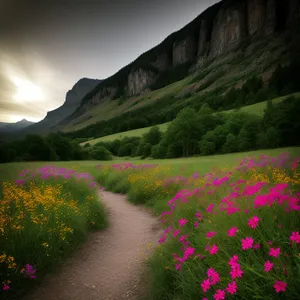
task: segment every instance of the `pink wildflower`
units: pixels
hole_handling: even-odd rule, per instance
[[[297,244],[299,244],[300,242],[300,235],[298,231],[296,232],[292,232],[291,237],[290,235],[290,240],[296,243]]]
[[[234,227],[232,227],[232,228],[228,230],[228,236],[232,237],[235,236],[238,230],[238,228]]]
[[[225,291],[224,291],[220,289],[218,289],[214,295],[215,296],[213,296],[215,300],[221,300],[225,299]]]
[[[229,291],[227,292],[233,295],[234,294],[237,292],[237,285],[235,281],[231,282],[233,283],[229,283],[227,287],[226,286],[226,290]]]
[[[180,234],[180,230],[175,230],[173,233],[174,238],[175,237],[179,235]]]
[[[199,227],[199,222],[197,220],[194,224],[194,227],[197,228]]]
[[[252,217],[250,220],[249,218],[248,225],[248,226],[254,229],[255,228],[258,226],[258,221],[259,223],[260,218],[256,216]]]
[[[246,250],[247,249],[252,248],[253,244],[254,241],[252,237],[247,237],[244,239],[242,239],[242,250]]]
[[[272,245],[273,242],[271,241],[266,242],[270,245]]]
[[[230,277],[231,275],[232,279],[238,278],[242,278],[242,276],[244,272],[240,269],[240,265],[238,264],[236,264],[232,269],[230,272]]]
[[[213,208],[214,208],[214,204],[210,204],[207,209],[206,212],[208,213],[212,212]]]
[[[204,280],[201,284],[201,286],[203,290],[203,292],[206,292],[210,289],[211,285],[210,281],[211,280],[208,279]]]
[[[210,276],[211,281],[211,285],[213,285],[219,282],[220,280],[220,276],[218,272],[216,272],[213,268],[209,268],[211,269],[208,269],[207,274],[209,278]]]
[[[274,264],[272,263],[268,260],[264,265],[264,272],[268,272],[273,268]]]
[[[213,255],[217,254],[218,250],[219,250],[217,246],[214,244],[210,249],[210,251],[209,251],[211,255]]]
[[[275,248],[277,249],[273,248],[270,248],[270,250],[269,255],[276,258],[280,255],[280,248]]]
[[[188,223],[188,220],[187,220],[183,218],[179,220],[178,221],[178,222],[180,226],[181,227]]]
[[[278,293],[282,291],[283,292],[285,292],[286,291],[287,283],[280,281],[276,280],[276,282],[273,287],[274,287],[275,291]]]
[[[260,248],[260,244],[258,243],[254,245],[253,248],[254,249],[259,249]]]
[[[6,284],[4,284],[2,290],[5,291],[10,289],[10,286]]]
[[[231,257],[228,263],[231,267],[233,267],[237,265],[238,259],[239,259],[237,255],[233,255],[235,256]]]
[[[214,236],[215,234],[216,236],[216,232],[209,232],[206,234],[206,238],[210,238]]]

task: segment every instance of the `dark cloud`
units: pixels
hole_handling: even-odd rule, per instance
[[[153,0],[99,0],[0,0],[0,74],[7,89],[0,89],[0,112],[9,99],[15,106],[15,112],[23,112],[23,116],[35,120],[43,118],[47,110],[54,109],[64,102],[66,93],[80,78],[85,77],[103,79],[113,74],[141,54],[159,43],[171,33],[181,28],[193,19],[209,6],[219,1],[181,0],[169,0],[165,1]],[[47,95],[47,100],[44,104],[45,109],[33,116],[26,108],[19,109],[20,104],[13,102],[13,96],[11,76],[18,76],[39,85]],[[1,112],[0,121],[10,120],[9,115],[4,118]],[[4,90],[10,92],[4,94]],[[11,116],[15,113],[11,110]]]

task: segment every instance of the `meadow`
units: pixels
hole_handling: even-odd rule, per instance
[[[6,172],[6,166],[1,165],[0,177],[1,181],[0,192],[0,279],[0,299],[19,299],[25,293],[42,281],[45,274],[55,271],[58,265],[85,241],[89,231],[106,228],[107,223],[106,212],[98,197],[98,191],[99,187],[90,174],[76,172],[72,169],[60,168],[49,165],[41,167],[25,165],[20,164],[17,168],[13,168]]]
[[[300,183],[299,162],[299,147],[220,155],[167,160],[116,160],[109,162],[91,161],[43,163],[12,163],[0,165],[1,197],[0,225],[1,239],[0,271],[2,287],[0,299],[15,299],[29,288],[40,282],[45,274],[50,272],[84,240],[89,230],[103,228],[107,225],[105,212],[95,195],[100,186],[112,191],[128,195],[128,200],[135,204],[150,207],[155,215],[159,216],[165,230],[159,241],[155,252],[148,262],[152,277],[150,299],[249,299],[250,292],[257,299],[299,299],[300,269],[300,250],[299,187]]]
[[[151,299],[249,299],[249,295],[254,299],[300,299],[300,293],[298,287],[300,283],[300,221],[299,217],[300,205],[299,186],[300,188],[299,158],[286,151],[273,156],[258,153],[234,158],[224,167],[219,156],[219,163],[209,171],[203,168],[187,176],[183,174],[186,164],[176,166],[182,171],[175,176],[169,176],[175,171],[167,164],[148,164],[119,163],[112,165],[101,165],[97,167],[100,171],[97,179],[105,188],[120,193],[127,193],[129,201],[151,207],[160,218],[165,231],[159,240],[160,245],[149,262],[152,273]]]

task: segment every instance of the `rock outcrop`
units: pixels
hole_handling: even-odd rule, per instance
[[[268,36],[274,34],[275,30],[276,30],[277,20],[277,1],[275,0],[267,0],[266,7],[266,14],[265,21],[264,34]]]
[[[104,101],[108,100],[112,100],[116,94],[117,90],[117,87],[111,86],[107,87],[104,87],[96,94],[91,98],[87,105],[88,106],[92,105],[96,105]]]
[[[264,29],[266,12],[266,1],[264,0],[247,0],[247,9],[248,29],[249,35],[251,36],[255,34],[262,34]]]
[[[164,54],[159,55],[155,61],[151,63],[158,71],[164,71],[172,66],[172,61],[170,57],[167,53],[162,53]]]
[[[300,18],[300,1],[298,0],[288,0],[287,16],[286,23],[286,27],[289,28],[295,28],[299,22]]]
[[[210,28],[208,27],[208,23],[206,20],[202,20],[199,33],[198,50],[198,56],[199,58],[203,57],[207,57],[209,53],[209,49],[210,45],[209,43],[210,39]]]
[[[191,36],[188,36],[183,40],[174,43],[173,46],[173,66],[176,66],[187,62],[192,61],[196,58],[197,54],[197,43],[195,38]]]
[[[128,95],[131,96],[137,95],[141,93],[147,86],[155,82],[157,75],[154,71],[146,70],[139,68],[140,69],[132,70],[130,73],[128,77],[128,87],[127,85],[128,91]]]
[[[246,6],[244,1],[240,1],[228,6],[226,1],[218,13],[215,19],[213,28],[211,48],[210,55],[214,57],[218,56],[228,51],[232,50],[235,46],[239,44],[243,38],[247,36],[247,25]]]

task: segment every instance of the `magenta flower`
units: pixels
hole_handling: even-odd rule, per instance
[[[236,227],[232,227],[232,228],[228,230],[228,236],[231,237],[235,236],[238,230],[238,228]]]
[[[242,250],[246,250],[247,249],[252,248],[253,244],[254,241],[252,237],[247,237],[244,239],[242,239]]]
[[[218,272],[217,272],[212,268],[210,268],[207,272],[208,277],[210,277],[211,281],[211,285],[214,285],[220,281],[220,276]]]
[[[274,287],[275,291],[278,293],[282,291],[283,292],[285,292],[286,291],[287,283],[280,281],[276,280],[276,282],[273,287]]]
[[[232,278],[233,279],[238,278],[242,278],[242,276],[244,272],[240,269],[240,265],[238,263],[233,267],[232,268],[231,272],[230,270],[230,275]]]
[[[206,212],[208,213],[212,212],[213,208],[214,208],[214,204],[210,204],[207,209]]]
[[[212,246],[209,251],[211,255],[213,255],[217,254],[218,250],[219,250],[217,246],[215,244],[213,245]]]
[[[187,220],[183,218],[179,220],[178,221],[178,222],[180,226],[181,227],[188,223],[188,220]]]
[[[291,237],[290,235],[290,240],[296,243],[297,244],[299,244],[300,242],[300,235],[298,231],[296,232],[292,232]]]
[[[180,230],[175,230],[173,233],[174,238],[175,237],[179,235],[180,234]]]
[[[271,241],[266,242],[270,245],[272,245],[273,242]]]
[[[276,258],[280,255],[280,248],[275,248],[277,249],[273,248],[270,248],[270,250],[269,255]]]
[[[197,228],[199,227],[199,222],[197,220],[194,224],[194,227]]]
[[[239,258],[238,259],[238,255],[233,255],[235,256],[231,257],[228,263],[231,267],[232,267],[236,266]]]
[[[264,272],[268,272],[271,271],[271,270],[273,267],[275,265],[268,260],[264,265]]]
[[[166,235],[162,235],[158,241],[158,243],[164,243],[166,240],[167,236]]]
[[[9,290],[10,288],[10,286],[6,284],[4,284],[2,290],[5,291]]]
[[[227,287],[226,286],[226,290],[229,291],[227,292],[233,295],[234,294],[237,292],[237,285],[235,281],[231,282],[233,283],[229,283]]]
[[[260,248],[260,244],[258,243],[254,245],[253,248],[254,249],[259,249]]]
[[[224,291],[220,289],[218,289],[214,295],[215,296],[213,296],[215,300],[221,300],[225,299],[225,291]]]
[[[205,279],[201,284],[201,285],[203,292],[206,292],[210,289],[211,285],[210,281],[209,279]]]
[[[250,220],[249,218],[248,225],[248,226],[254,229],[255,228],[258,226],[258,221],[259,223],[260,218],[256,216],[252,217]]]
[[[216,236],[216,232],[209,232],[206,234],[206,238],[210,238],[214,236],[215,234]]]

